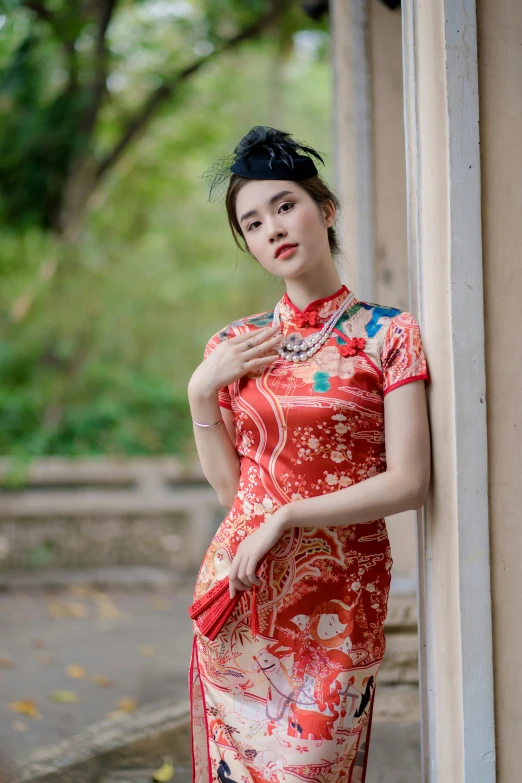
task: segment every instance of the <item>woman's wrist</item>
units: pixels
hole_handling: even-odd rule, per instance
[[[216,398],[218,394],[219,388],[212,384],[210,386],[207,380],[200,379],[194,374],[190,380],[188,386],[188,393],[189,399],[200,400],[207,401]]]
[[[274,515],[275,519],[273,520],[280,530],[281,535],[289,529],[293,527],[293,515],[291,507],[294,504],[288,503],[279,508]]]

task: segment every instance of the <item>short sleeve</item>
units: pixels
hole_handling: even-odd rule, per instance
[[[211,337],[206,346],[204,352],[204,359],[206,359],[215,348],[222,342],[228,338],[228,329],[226,328]],[[229,391],[228,386],[224,386],[218,390],[218,402],[221,407],[232,409],[231,398]]]
[[[391,320],[385,337],[382,355],[383,387],[383,396],[392,390],[406,383],[424,379],[426,387],[430,381],[428,367],[421,340],[420,328],[411,314],[407,312],[402,312]]]

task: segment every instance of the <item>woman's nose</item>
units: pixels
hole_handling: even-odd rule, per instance
[[[270,230],[269,229],[269,234],[273,243],[275,243],[285,236],[285,232],[279,227],[274,227],[274,229]]]

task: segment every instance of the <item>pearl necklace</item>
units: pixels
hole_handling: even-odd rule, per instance
[[[353,291],[341,304],[319,332],[315,332],[299,342],[287,342],[282,346],[277,347],[277,351],[281,357],[287,360],[296,362],[305,360],[318,351],[323,344],[329,337],[339,319],[355,298]],[[272,326],[280,326],[280,302],[278,302],[274,309],[274,313]]]

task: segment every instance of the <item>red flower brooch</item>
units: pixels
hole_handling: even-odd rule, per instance
[[[365,338],[350,338],[345,345],[340,346],[340,353],[343,357],[354,356],[358,351],[362,351],[364,349],[366,342]]]
[[[307,324],[314,327],[317,323],[318,313],[314,309],[308,313],[296,313],[296,324],[298,328],[303,328]]]

